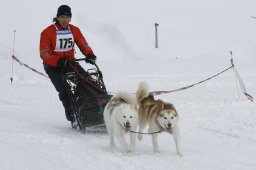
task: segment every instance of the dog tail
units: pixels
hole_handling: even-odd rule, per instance
[[[135,96],[130,94],[126,92],[121,91],[119,92],[115,95],[113,96],[111,100],[114,101],[119,101],[123,102],[122,101],[129,104],[136,105],[137,103]]]
[[[141,81],[139,84],[136,94],[137,101],[140,103],[143,99],[149,95],[148,86],[146,82],[147,81]]]

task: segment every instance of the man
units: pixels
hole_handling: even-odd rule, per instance
[[[54,24],[50,25],[46,29],[42,31],[41,35],[40,44],[40,56],[43,61],[44,68],[49,77],[59,94],[59,98],[62,102],[65,109],[66,118],[72,123],[75,121],[73,115],[73,110],[64,84],[63,77],[65,72],[70,69],[70,62],[74,57],[75,52],[74,45],[75,43],[86,58],[86,62],[93,64],[96,60],[96,57],[81,32],[79,28],[75,26],[70,24],[71,19],[72,15],[70,7],[66,5],[62,5],[58,8],[56,17],[53,20]],[[81,69],[81,66],[78,64],[75,65]]]

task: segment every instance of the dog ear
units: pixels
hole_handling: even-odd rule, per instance
[[[170,105],[171,108],[169,108],[175,111],[175,116],[178,116],[178,113],[176,109],[173,104],[170,104]]]
[[[172,104],[168,103],[164,103],[163,109],[165,110],[169,109],[173,109],[174,107]]]
[[[176,112],[176,110],[173,104],[169,103],[165,103],[164,105],[164,109],[166,109],[175,110]]]
[[[175,112],[176,117],[178,114],[176,109],[173,104],[169,103],[165,103],[164,106],[164,108],[162,109],[167,110],[174,110]]]

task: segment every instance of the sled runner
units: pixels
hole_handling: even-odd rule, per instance
[[[74,120],[72,123],[72,128],[80,130],[84,132],[94,132],[105,133],[106,129],[103,118],[103,114],[104,108],[107,103],[111,97],[107,92],[105,85],[103,81],[103,76],[101,72],[96,64],[91,64],[92,68],[85,71],[78,62],[81,61],[85,61],[85,59],[76,59],[71,62],[70,65],[71,70],[70,70],[65,74],[64,79],[71,104],[72,104]]]

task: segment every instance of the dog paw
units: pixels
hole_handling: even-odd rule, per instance
[[[131,152],[131,148],[127,145],[128,146],[124,146],[124,150],[126,153]]]
[[[183,155],[182,154],[178,152],[177,154],[179,157],[183,157]]]
[[[154,148],[154,152],[156,153],[160,153],[160,150],[158,148]]]
[[[142,134],[138,134],[137,138],[138,138],[139,141],[141,141],[143,137],[143,135]]]
[[[132,152],[130,148],[126,148],[125,151],[127,153]]]

